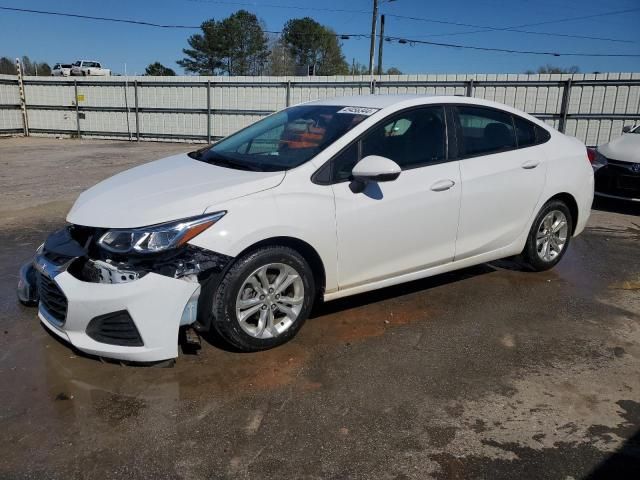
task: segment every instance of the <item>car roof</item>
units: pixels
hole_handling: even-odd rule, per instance
[[[370,95],[363,95],[343,96],[312,101],[308,104],[320,105],[343,106],[348,106],[374,108],[380,109],[392,106],[399,103],[415,100],[418,104],[434,96],[426,95],[412,95],[408,94],[400,95],[376,94]]]
[[[401,94],[369,94],[365,95],[344,96],[312,101],[305,104],[310,105],[346,106],[374,108],[383,110],[389,108],[406,108],[421,105],[450,103],[455,104],[465,104],[490,107],[495,108],[522,116],[542,126],[549,127],[543,121],[532,116],[522,111],[504,104],[496,102],[472,97],[449,95]]]

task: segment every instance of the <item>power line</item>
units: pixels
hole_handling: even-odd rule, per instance
[[[0,10],[13,11],[17,12],[59,16],[93,20],[114,22],[131,24],[170,29],[199,29],[200,26],[181,25],[161,24],[137,20],[116,18],[92,16],[68,13],[47,11],[0,6]]]
[[[510,29],[506,31],[520,33],[543,36],[561,37],[605,41],[624,43],[636,44],[637,42],[631,40],[617,39],[605,37],[586,36],[574,34],[566,34],[546,32],[538,32],[515,29]],[[427,38],[464,35],[478,33],[485,33],[493,31],[497,31],[494,29],[484,29],[459,32],[454,32],[435,34],[424,35],[416,36],[420,38]],[[496,30],[498,31],[504,31],[506,30]]]
[[[563,56],[590,57],[640,57],[640,54],[627,54],[609,53],[605,54],[576,52],[563,52],[539,51],[523,50],[500,48],[486,47],[446,43],[436,42],[398,37],[387,36],[384,40],[404,44],[408,44],[413,45],[418,44],[463,49],[467,49],[485,51],[491,51],[507,53],[520,54],[541,55],[558,57]]]
[[[384,40],[395,41],[402,44],[419,44],[464,49],[469,49],[483,51],[493,51],[506,53],[540,55],[557,56],[605,57],[640,57],[640,54],[597,54],[577,52],[571,53],[562,53],[542,51],[536,51],[496,48],[466,45],[453,44],[414,39],[409,39],[401,37],[386,36]],[[161,24],[138,20],[83,15],[68,13],[8,7],[0,6],[0,10],[14,11],[19,12],[68,17],[93,20],[123,23],[147,26],[160,28],[179,29],[199,29],[200,26],[179,25],[169,24]],[[370,38],[371,34],[363,34],[359,33],[349,34],[335,34],[335,36],[341,39],[362,38]],[[265,33],[277,34],[281,34],[281,31],[265,31]],[[631,11],[640,10],[640,8],[628,10]],[[316,35],[310,32],[309,35]]]
[[[477,28],[482,29],[466,32],[455,32],[440,34],[436,34],[431,36],[449,36],[462,35],[476,33],[482,33],[490,31],[507,31],[532,35],[551,36],[623,43],[637,43],[630,40],[591,36],[566,34],[549,32],[539,32],[524,30],[520,30],[520,28],[537,25],[545,25],[551,23],[560,23],[564,22],[603,16],[616,15],[640,10],[640,9],[632,9],[610,12],[606,12],[602,14],[575,17],[571,17],[530,24],[521,25],[510,27],[496,27],[484,25],[475,25],[436,19],[390,14],[385,15],[392,17],[443,24]],[[219,0],[188,0],[197,3],[208,3],[212,4],[268,8],[301,10],[314,11],[364,14],[371,15],[371,10],[334,9],[315,7],[295,6],[276,4],[242,2]]]
[[[187,25],[165,24],[160,24],[146,21],[129,19],[106,17],[91,16],[69,13],[38,10],[9,7],[0,6],[0,10],[14,11],[16,12],[37,14],[58,16],[75,18],[111,22],[124,23],[138,25],[160,28],[173,29],[200,29],[201,25]],[[353,38],[368,38],[371,34],[351,33],[332,34],[345,40],[346,37]],[[281,34],[283,31],[278,31],[262,30],[266,33],[277,34]],[[317,35],[314,33],[305,33],[303,32],[296,35]]]
[[[546,32],[537,32],[526,30],[521,30],[521,28],[544,25],[561,23],[573,21],[617,15],[640,11],[640,7],[631,9],[621,10],[588,15],[565,18],[525,24],[508,27],[497,27],[486,25],[482,25],[428,18],[393,14],[385,14],[390,17],[430,23],[460,26],[481,29],[472,31],[462,32],[456,32],[434,35],[435,36],[447,36],[462,35],[476,33],[482,33],[492,31],[508,31],[512,32],[539,35],[579,38],[627,43],[637,43],[630,40],[616,39],[601,37],[595,37],[576,35]]]
[[[553,33],[524,31],[517,28],[522,27],[590,18],[607,15],[613,15],[631,12],[640,10],[639,8],[606,13],[602,14],[568,18],[522,25],[515,27],[493,27],[417,17],[390,14],[386,16],[426,22],[477,28],[482,30],[428,35],[429,37],[448,36],[496,31],[510,31],[538,35],[578,38],[629,43],[636,43],[628,40]],[[122,23],[169,29],[200,29],[199,25],[162,24],[139,20],[93,16],[69,13],[0,6],[0,10],[37,14],[59,16],[92,20]],[[371,13],[366,11],[356,10],[336,10],[311,7],[288,7],[271,4],[261,4],[262,7],[304,9],[322,11],[333,11],[359,13]],[[213,3],[247,6],[252,6],[253,4],[242,2],[209,1]],[[337,34],[341,37],[349,36],[357,38],[365,38],[366,34]],[[282,32],[268,31],[268,33],[278,34]]]
[[[235,6],[270,8],[293,10],[300,10],[329,12],[352,13],[371,14],[371,10],[336,9],[332,8],[308,7],[276,4],[272,4],[253,2],[254,3],[246,2],[241,2],[218,0],[188,0],[195,3],[204,3]]]

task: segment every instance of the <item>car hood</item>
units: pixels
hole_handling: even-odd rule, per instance
[[[598,147],[598,151],[603,155],[608,158],[615,160],[640,163],[640,134],[630,133],[621,136],[602,146]]]
[[[130,169],[107,179],[82,193],[78,198],[68,214],[67,221],[74,224],[96,227],[113,228],[129,228],[146,226],[202,214],[206,209],[219,203],[275,187],[284,179],[284,172],[259,172],[239,170],[211,165],[191,158],[185,154],[180,154]]]

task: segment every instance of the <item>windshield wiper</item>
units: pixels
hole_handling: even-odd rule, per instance
[[[233,159],[222,155],[216,152],[209,150],[207,157],[204,161],[213,165],[221,166],[240,170],[253,171],[265,171],[257,165],[250,164]]]

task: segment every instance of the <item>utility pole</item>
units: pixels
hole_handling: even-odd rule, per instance
[[[373,14],[372,19],[371,40],[370,44],[369,67],[369,74],[372,76],[374,72],[374,59],[375,51],[376,31],[378,11],[378,0],[373,0]]]
[[[377,74],[382,76],[383,72],[383,48],[384,38],[385,20],[385,16],[383,13],[380,18],[380,34],[378,51],[378,55]]]

